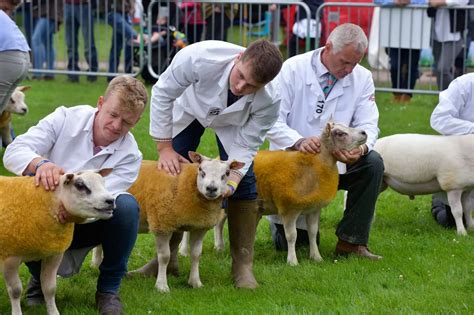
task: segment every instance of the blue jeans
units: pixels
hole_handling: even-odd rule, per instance
[[[116,200],[116,206],[113,217],[108,220],[101,220],[87,224],[76,224],[72,244],[71,242],[70,249],[84,248],[101,244],[103,247],[104,258],[99,268],[100,272],[99,278],[97,284],[97,291],[102,292],[114,293],[118,292],[121,281],[127,270],[128,260],[137,237],[139,220],[139,207],[137,202],[133,196],[126,194],[122,194]],[[40,279],[41,261],[27,263],[30,272],[35,279]]]
[[[174,150],[181,155],[189,160],[188,151],[195,151],[199,145],[201,137],[206,129],[200,124],[198,120],[194,120],[193,122],[175,137],[174,137],[172,142]],[[244,200],[253,200],[257,198],[256,179],[253,169],[253,161],[250,167],[246,174],[242,179],[235,192],[229,199]],[[216,138],[219,150],[221,160],[227,160],[228,156],[224,149],[220,140],[216,134]]]
[[[46,64],[46,69],[50,70],[54,70],[55,52],[53,38],[55,31],[55,21],[50,19],[40,18],[35,22],[35,26],[33,31],[32,40],[33,64],[33,68],[37,70],[43,69],[44,62]],[[32,76],[36,78],[42,75],[38,73],[34,73]],[[52,76],[52,74],[48,74],[48,76]]]
[[[392,88],[403,89],[409,89],[413,90],[415,86],[417,80],[419,76],[418,65],[420,57],[421,50],[415,49],[409,49],[389,48],[390,64],[391,79],[392,83]]]
[[[112,43],[109,58],[109,73],[116,73],[118,69],[120,61],[120,57],[122,48],[124,48],[125,52],[125,73],[132,73],[132,46],[126,44],[130,41],[138,36],[132,26],[130,17],[126,13],[116,12],[110,12],[108,15],[108,24],[113,28],[112,37]]]
[[[91,5],[90,3],[86,3],[82,4],[64,4],[64,17],[66,40],[68,56],[68,70],[76,71],[80,71],[78,63],[79,59],[78,50],[78,30],[81,26],[84,42],[84,51],[85,59],[89,66],[89,71],[96,72],[98,68],[97,52],[95,44],[94,31],[94,23]]]

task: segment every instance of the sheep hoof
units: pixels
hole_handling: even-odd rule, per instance
[[[317,262],[322,262],[323,260],[324,259],[320,256],[319,256],[313,255],[315,256],[310,256],[310,260],[311,259]]]
[[[298,264],[298,260],[296,259],[292,260],[288,259],[287,262],[290,266],[297,266]]]
[[[191,287],[196,288],[202,288],[203,286],[202,282],[198,280],[199,281],[189,281],[188,283]]]
[[[156,287],[156,289],[162,293],[168,293],[170,290],[168,285],[166,284],[162,285],[164,284],[158,284],[154,287]]]
[[[217,252],[221,252],[224,251],[224,245],[222,244],[218,244],[220,245],[216,245],[214,248]]]
[[[461,236],[466,236],[468,235],[466,230],[463,228],[464,229],[457,230],[457,234]]]

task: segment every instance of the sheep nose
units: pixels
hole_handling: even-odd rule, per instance
[[[27,113],[27,108],[23,108],[22,111],[23,113]]]
[[[106,199],[105,202],[107,204],[113,206],[114,204],[114,199]]]
[[[367,135],[365,131],[361,131],[361,134],[365,136]]]
[[[217,187],[213,186],[208,186],[207,185],[206,190],[209,194],[215,194],[217,191]]]

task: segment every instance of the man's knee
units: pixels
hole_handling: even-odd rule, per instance
[[[138,203],[133,195],[127,194],[122,194],[117,197],[115,202],[116,206],[114,210],[114,214],[111,220],[116,222],[114,223],[124,223],[128,224],[137,223],[138,225],[139,215],[139,207]]]

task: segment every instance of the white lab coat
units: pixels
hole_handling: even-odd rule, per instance
[[[254,94],[244,96],[231,106],[227,108],[227,97],[229,76],[238,53],[245,51],[244,47],[221,41],[203,41],[186,47],[180,51],[152,89],[150,128],[150,134],[155,139],[169,139],[177,135],[196,119],[200,122],[202,126],[214,129],[230,159],[234,159],[245,163],[245,167],[240,170],[244,175],[250,166],[256,153],[263,142],[266,133],[274,123],[278,116],[280,97],[273,81]]]
[[[319,60],[322,49],[295,56],[285,62],[277,79],[280,87],[281,95],[280,115],[277,122],[267,134],[271,150],[283,149],[293,146],[300,138],[312,136],[320,136],[328,120],[332,116],[334,121],[343,123],[349,126],[364,129],[368,136],[367,143],[370,151],[378,136],[379,130],[377,125],[379,116],[374,97],[374,85],[371,72],[359,65],[354,68],[351,74],[337,81],[325,101],[322,113],[317,113],[317,101],[325,98],[316,73],[313,69],[312,62],[313,53],[315,54],[320,67],[325,68]],[[297,221],[297,228],[306,229],[305,216],[300,216]],[[278,215],[271,215],[266,218],[273,223],[283,223]],[[345,172],[345,164],[337,163],[340,173]]]
[[[377,125],[379,115],[374,96],[374,85],[371,72],[359,65],[354,68],[353,72],[342,79],[337,81],[325,101],[322,113],[318,113],[317,103],[325,98],[316,74],[313,69],[311,61],[314,52],[308,52],[288,59],[284,64],[281,71],[277,78],[281,94],[280,114],[278,120],[267,135],[271,150],[283,149],[293,146],[295,142],[304,137],[321,135],[328,120],[332,116],[334,121],[362,129],[368,134],[367,144],[371,150],[380,132]],[[319,61],[322,49],[314,51]]]
[[[447,89],[441,92],[439,98],[439,103],[432,113],[430,122],[433,129],[444,135],[453,135],[474,134],[474,73],[470,73],[459,77],[452,81]]]
[[[105,179],[106,188],[115,195],[127,191],[137,178],[141,163],[142,155],[131,132],[112,143],[94,156],[93,151],[93,122],[97,109],[87,105],[68,108],[62,106],[57,108],[54,112],[44,118],[35,126],[30,128],[27,133],[18,136],[7,148],[3,158],[4,166],[10,171],[18,175],[22,174],[32,160],[40,156],[44,157],[64,168],[66,172],[73,172],[90,169],[99,170],[110,167],[112,171]]]

